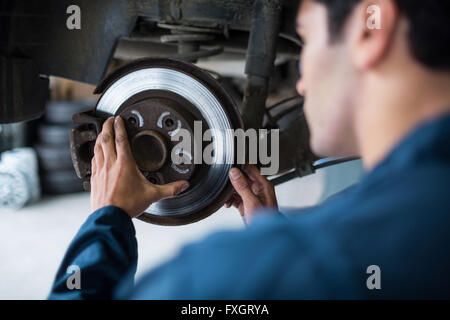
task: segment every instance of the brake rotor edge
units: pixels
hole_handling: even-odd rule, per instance
[[[119,68],[102,80],[95,90],[93,94],[102,94],[116,81],[129,73],[146,68],[167,68],[182,72],[189,76],[193,77],[207,87],[220,103],[229,119],[230,123],[235,130],[240,128],[246,130],[240,113],[231,97],[223,88],[211,75],[194,65],[180,61],[171,59],[153,58],[146,58],[134,61]],[[233,195],[234,189],[228,180],[225,186],[215,200],[202,209],[185,214],[173,216],[161,216],[148,213],[143,213],[138,219],[145,222],[165,226],[173,226],[184,225],[200,221],[214,213],[223,206],[228,199]],[[234,144],[235,163],[234,167],[242,169],[243,165],[236,163],[236,144]]]

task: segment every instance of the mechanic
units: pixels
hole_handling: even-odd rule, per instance
[[[135,299],[156,299],[381,298],[450,298],[450,197],[447,189],[450,179],[450,3],[445,0],[305,0],[300,3],[297,29],[305,44],[301,53],[302,73],[297,89],[306,99],[304,108],[311,131],[311,145],[316,154],[326,157],[361,155],[366,172],[360,183],[331,198],[319,206],[303,210],[298,216],[287,218],[278,213],[274,187],[251,165],[242,172],[236,169],[230,170],[230,179],[239,196],[230,199],[226,205],[237,207],[249,224],[245,230],[221,232],[184,247],[176,257],[146,274],[135,286],[134,282],[137,260],[137,246],[132,218],[139,216],[152,202],[178,194],[189,186],[185,180],[162,186],[152,185],[140,173],[131,154],[122,118],[108,119],[96,143],[93,162],[91,203],[93,212],[81,228],[69,248],[58,271],[50,295],[54,299],[126,298]],[[71,264],[81,268],[81,290],[69,290],[66,281],[71,274],[65,271]],[[368,28],[367,8],[372,5],[378,5],[382,28]]]

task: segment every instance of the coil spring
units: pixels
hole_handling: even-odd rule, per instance
[[[178,54],[172,58],[174,58],[190,62],[195,62],[201,58],[210,57],[222,53],[224,49],[223,46],[214,46],[207,49],[200,49],[200,43],[216,40],[216,35],[222,33],[220,30],[214,29],[191,27],[178,25],[173,25],[158,23],[157,26],[161,28],[170,30],[172,34],[168,35],[163,35],[160,39],[162,43],[176,43],[178,46]]]

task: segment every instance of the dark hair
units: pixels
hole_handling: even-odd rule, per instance
[[[410,23],[409,38],[410,48],[413,55],[419,62],[430,68],[450,71],[450,1],[446,0],[395,0],[402,15],[406,17]],[[362,0],[313,0],[323,4],[327,7],[329,28],[332,39],[336,39],[340,34],[347,19],[355,7]]]

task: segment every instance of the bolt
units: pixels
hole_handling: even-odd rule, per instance
[[[132,124],[130,125],[135,125],[137,121],[136,120],[134,117],[130,117],[129,119],[128,117],[128,123]]]
[[[174,120],[170,118],[167,118],[165,121],[165,125],[168,127],[172,127],[174,124]]]

